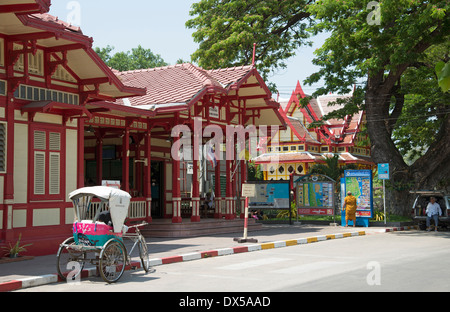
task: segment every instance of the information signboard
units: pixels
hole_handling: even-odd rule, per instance
[[[378,164],[378,179],[383,180],[389,180],[389,163],[385,163],[381,164]]]
[[[255,184],[255,196],[248,198],[249,202],[249,209],[290,209],[290,200],[289,181],[259,181],[257,182],[249,182],[246,184]]]
[[[296,196],[298,212],[301,215],[334,215],[334,198],[333,200],[334,187],[332,182],[306,182],[297,184],[297,191]]]
[[[343,191],[340,198],[345,198],[348,192],[352,192],[352,195],[356,197],[357,201],[357,210],[356,214],[357,220],[356,222],[368,227],[368,219],[373,218],[373,195],[372,174],[372,170],[346,170],[344,174],[344,178],[340,181],[345,185],[341,185],[341,192]],[[344,224],[345,222],[345,217],[344,218]]]
[[[335,181],[325,175],[313,174],[303,175],[296,179],[294,178],[296,204],[299,215],[325,215],[334,216],[334,185]]]

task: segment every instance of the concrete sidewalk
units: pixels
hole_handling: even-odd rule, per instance
[[[262,231],[248,232],[248,237],[256,239],[258,243],[238,243],[232,239],[241,238],[244,233],[239,233],[187,238],[146,238],[149,248],[151,264],[156,270],[158,266],[178,262],[197,260],[208,257],[231,255],[237,253],[248,252],[319,242],[325,240],[344,238],[414,229],[414,227],[372,227],[368,228],[332,226],[326,225],[296,224],[292,225],[264,225]],[[58,277],[56,271],[56,255],[36,257],[30,260],[0,264],[0,292],[9,291],[58,282]],[[82,277],[96,276],[95,267],[83,271]]]

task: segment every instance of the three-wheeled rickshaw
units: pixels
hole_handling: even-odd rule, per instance
[[[151,271],[147,245],[144,237],[139,230],[140,226],[146,225],[146,223],[127,227],[123,224],[127,218],[131,197],[127,192],[114,188],[102,186],[82,188],[70,193],[69,197],[73,202],[75,213],[75,220],[73,224],[73,235],[61,244],[57,253],[57,273],[63,280],[67,279],[67,270],[74,267],[74,263],[79,267],[79,271],[69,277],[75,279],[80,274],[86,263],[95,265],[104,281],[108,283],[118,282],[127,266],[131,266],[131,256],[134,249],[138,246],[139,256],[143,269],[147,272]],[[128,253],[123,239],[130,239],[134,244]]]

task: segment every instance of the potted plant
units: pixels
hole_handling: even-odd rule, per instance
[[[13,246],[10,242],[9,245],[10,246],[5,246],[1,248],[4,249],[8,251],[10,259],[11,258],[16,258],[20,255],[18,254],[27,250],[26,249],[25,247],[31,246],[33,244],[20,245],[20,244],[22,233],[20,233],[17,241]]]

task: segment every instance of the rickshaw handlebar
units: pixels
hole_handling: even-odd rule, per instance
[[[148,225],[148,223],[144,221],[143,223],[135,225],[129,226],[128,225],[128,229],[141,227],[144,226]]]

